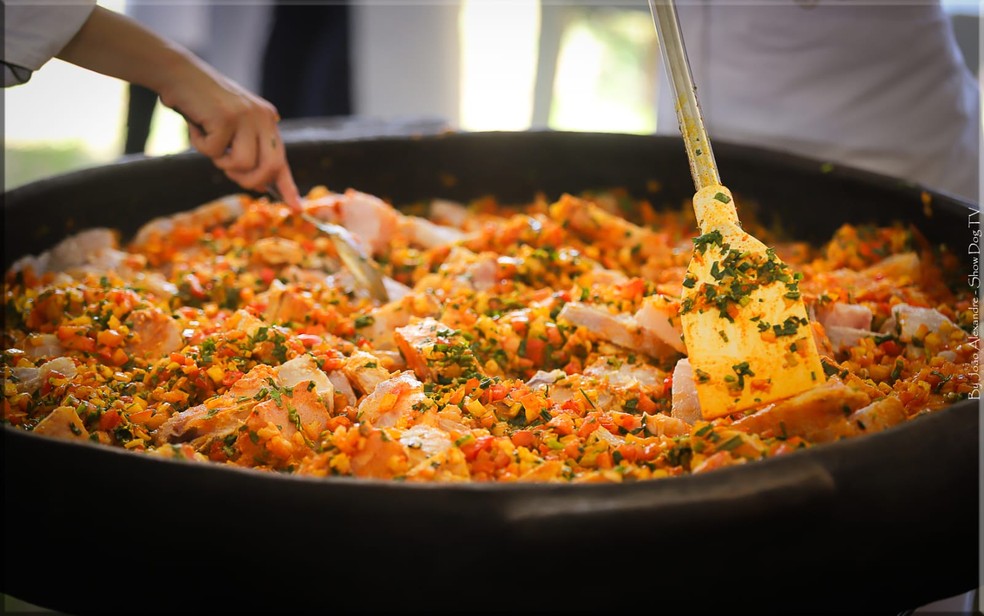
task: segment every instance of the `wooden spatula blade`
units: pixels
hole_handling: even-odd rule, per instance
[[[713,186],[699,190],[693,201],[703,235],[695,240],[695,251],[685,280],[681,317],[684,339],[691,365],[695,367],[695,382],[703,416],[707,419],[728,415],[789,397],[823,383],[825,377],[804,303],[800,296],[797,276],[769,248],[741,228],[730,192],[724,186]]]

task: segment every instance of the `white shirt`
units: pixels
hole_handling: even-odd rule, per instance
[[[979,161],[981,130],[980,88],[963,61],[948,18],[938,3],[847,3],[824,0],[774,4],[691,1],[676,4],[708,134],[713,139],[758,145],[890,175],[963,197],[978,204]],[[661,82],[657,132],[679,134],[673,102],[664,73]],[[722,181],[727,184],[727,170],[722,168]]]
[[[4,41],[2,61],[4,65],[4,87],[21,84],[29,80],[32,72],[37,70],[61,51],[80,29],[96,5],[96,0],[61,0],[57,3],[30,2],[23,0],[5,0],[3,4],[4,14]]]

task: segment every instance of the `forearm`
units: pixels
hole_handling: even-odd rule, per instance
[[[58,54],[58,58],[87,69],[147,87],[164,97],[168,95],[173,83],[179,79],[193,80],[212,70],[182,47],[173,44],[129,18],[104,8],[97,6],[80,30]]]

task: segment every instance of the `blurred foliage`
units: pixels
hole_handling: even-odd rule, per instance
[[[81,141],[48,145],[6,147],[4,153],[4,191],[36,180],[64,173],[71,170],[102,164],[106,162],[90,152]]]
[[[656,79],[659,73],[659,51],[651,16],[643,10],[620,10],[609,7],[578,7],[570,9],[575,15],[568,24],[562,39],[550,119],[551,127],[572,130],[609,130],[649,134],[656,129],[657,88]]]

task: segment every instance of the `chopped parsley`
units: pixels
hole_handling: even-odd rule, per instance
[[[717,229],[694,238],[693,241],[695,248],[700,254],[704,254],[710,245],[716,245],[721,246],[723,243],[723,236]]]
[[[361,315],[356,317],[354,321],[354,327],[357,329],[365,328],[371,325],[375,322],[375,318],[371,315]]]

